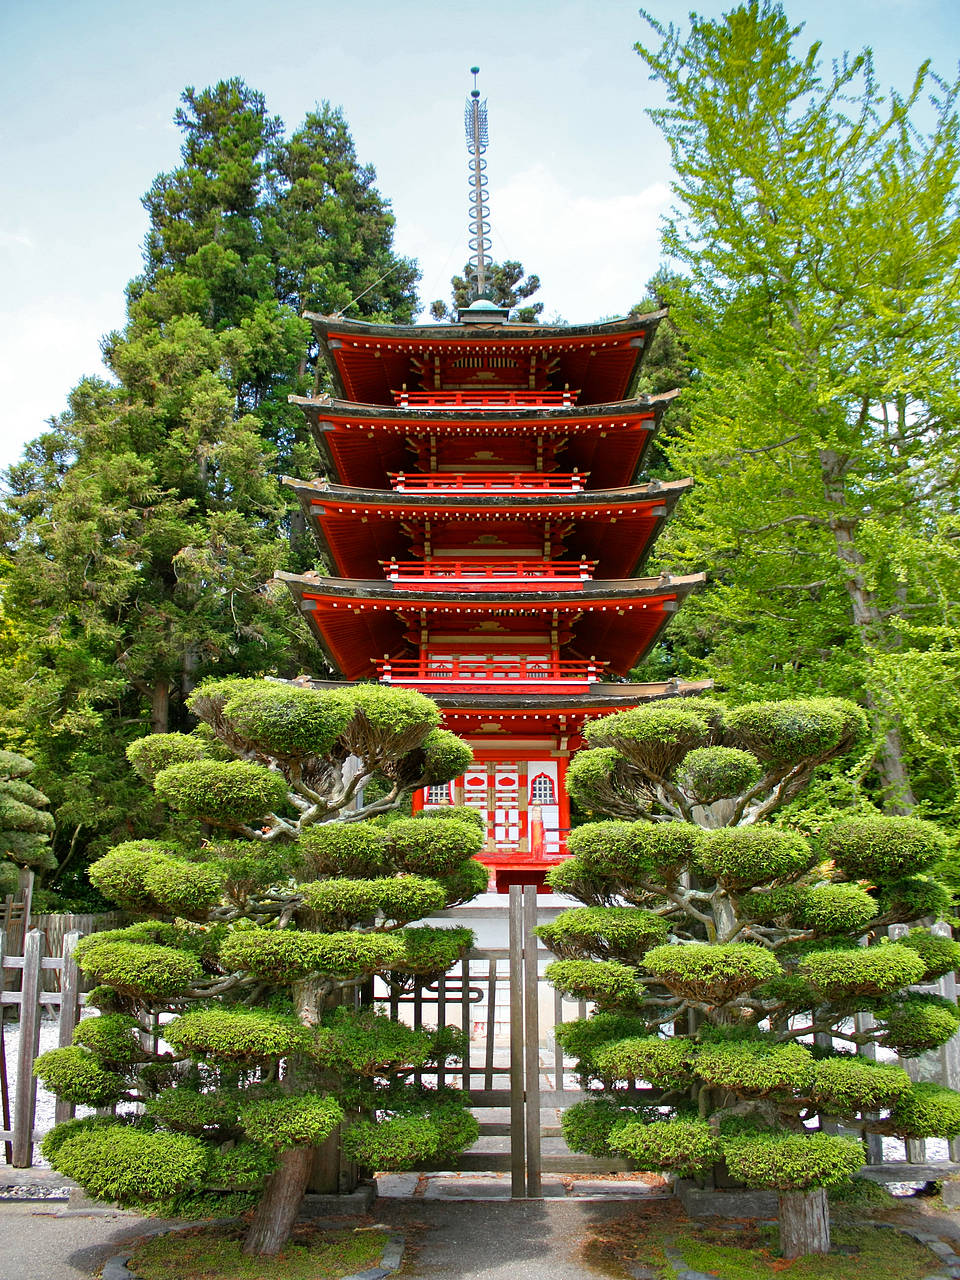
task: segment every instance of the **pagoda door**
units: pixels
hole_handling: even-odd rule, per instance
[[[511,854],[526,848],[526,761],[476,761],[463,777],[463,803],[483,813],[486,829],[486,852]]]

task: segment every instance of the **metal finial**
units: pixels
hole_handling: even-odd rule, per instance
[[[486,99],[481,102],[476,80],[480,67],[471,67],[471,73],[474,78],[474,87],[466,102],[465,115],[466,141],[471,157],[471,181],[470,232],[469,247],[471,252],[470,265],[474,279],[475,298],[483,297],[486,291],[487,261],[491,248],[486,166],[483,156],[488,144],[488,124]]]

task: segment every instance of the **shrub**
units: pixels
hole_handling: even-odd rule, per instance
[[[376,1121],[363,1118],[351,1125],[343,1135],[343,1148],[346,1154],[365,1167],[386,1170],[397,1170],[410,1167],[437,1154],[440,1148],[441,1136],[439,1128],[429,1115],[404,1116],[400,1115]]]
[[[145,882],[148,872],[165,861],[168,856],[164,847],[159,842],[144,840],[125,843],[115,846],[105,855],[92,863],[87,870],[89,878],[105,897],[122,906],[135,910],[155,910],[156,903]]]
[[[724,828],[709,832],[704,839],[698,854],[700,866],[729,890],[740,890],[798,876],[809,869],[814,860],[814,854],[805,840],[799,834],[757,826]]]
[[[915,1083],[895,1100],[890,1112],[890,1126],[898,1136],[917,1138],[936,1137],[954,1138],[960,1135],[960,1094],[952,1090],[943,1088],[935,1083],[921,1082]]]
[[[298,841],[298,851],[305,865],[315,873],[331,876],[367,877],[376,876],[389,869],[388,845],[385,832],[368,821],[352,824],[330,822],[307,828]]]
[[[920,982],[926,983],[960,968],[960,945],[951,938],[935,934],[925,929],[915,929],[898,939],[898,943],[916,951],[926,967]]]
[[[863,712],[852,704],[839,699],[824,699],[797,701],[775,701],[750,703],[726,712],[725,723],[728,737],[760,758],[782,766],[795,764],[811,757],[826,757],[855,742],[866,732],[867,726]]]
[[[274,1150],[260,1143],[251,1141],[240,1141],[231,1147],[210,1152],[205,1182],[208,1189],[243,1190],[259,1190],[277,1167],[277,1156]],[[181,1216],[208,1216],[208,1213],[195,1214],[187,1211],[181,1211]]]
[[[206,1131],[238,1129],[238,1095],[226,1090],[202,1092],[180,1083],[146,1099],[144,1106],[147,1115],[152,1116],[171,1129],[199,1136]]]
[[[206,1056],[225,1062],[268,1061],[309,1049],[311,1042],[310,1032],[293,1018],[256,1009],[232,1009],[216,1007],[190,1011],[168,1024],[164,1029],[164,1037],[174,1048],[201,1059]]]
[[[448,900],[443,888],[437,881],[414,876],[363,880],[332,879],[304,884],[299,887],[305,902],[314,914],[317,926],[323,929],[344,929],[379,912],[387,919],[397,923],[406,923],[423,917],[443,908]]]
[[[117,1101],[125,1092],[126,1084],[123,1077],[102,1067],[93,1055],[78,1046],[67,1046],[40,1055],[34,1062],[33,1073],[40,1078],[48,1089],[67,1102],[98,1107],[107,1106]]]
[[[623,1005],[627,1007],[639,1005],[642,995],[634,969],[614,961],[561,960],[547,966],[545,976],[561,992],[575,999],[594,1000],[601,1009]]]
[[[851,996],[882,996],[901,989],[920,980],[924,971],[924,964],[915,952],[899,944],[890,944],[844,950],[818,951],[805,956],[798,966],[799,972],[819,991],[829,999],[842,1000]]]
[[[137,1061],[143,1056],[141,1048],[133,1033],[137,1021],[129,1016],[114,1014],[82,1019],[74,1029],[73,1044],[82,1046],[90,1051],[101,1065],[125,1067]]]
[[[599,906],[607,904],[620,896],[621,887],[617,879],[609,872],[601,869],[591,857],[579,855],[569,857],[547,871],[545,881],[555,893]]]
[[[296,1097],[288,1097],[258,1101],[246,1104],[241,1108],[240,1119],[245,1132],[253,1141],[278,1150],[294,1146],[320,1145],[344,1119],[344,1113],[337,1100],[329,1096],[299,1092]]]
[[[126,750],[126,758],[140,777],[151,784],[159,772],[175,764],[194,762],[205,758],[207,754],[204,744],[195,736],[181,733],[152,733],[129,744]]]
[[[702,831],[692,824],[678,822],[658,823],[639,821],[628,825],[630,829],[629,840],[624,843],[614,843],[600,858],[601,863],[617,875],[628,880],[650,878],[662,883],[672,883],[678,874],[694,862],[703,838]]]
[[[386,1016],[366,1009],[357,1011],[340,1008],[325,1017],[322,1025],[315,1030],[312,1054],[318,1063],[343,1075],[374,1077],[415,1070],[422,1067],[430,1060],[435,1048],[436,1033],[411,1028]]]
[[[640,909],[609,907],[590,908],[584,907],[563,912],[554,921],[538,926],[535,931],[553,953],[562,958],[595,957],[599,959],[613,959],[635,964],[647,949],[665,939],[667,934],[666,924],[660,917]]]
[[[814,1060],[809,1050],[796,1043],[772,1043],[765,1040],[702,1044],[696,1055],[696,1074],[710,1086],[742,1094],[756,1096],[805,1090],[814,1077]]]
[[[755,756],[748,752],[732,748],[714,746],[694,749],[685,756],[678,771],[678,781],[699,803],[709,805],[722,798],[735,796],[747,791],[759,781],[762,775],[762,769]]]
[[[147,999],[177,996],[204,975],[197,956],[170,947],[151,944],[100,941],[107,935],[93,935],[88,939],[91,945],[82,952],[76,952],[79,967],[121,993]]]
[[[944,836],[933,823],[906,817],[864,817],[835,823],[825,834],[823,845],[825,855],[833,860],[851,877],[882,881],[901,880],[925,869],[942,858],[945,852]]]
[[[879,1044],[896,1050],[902,1058],[912,1058],[946,1043],[960,1028],[960,1010],[955,1003],[943,997],[930,994],[907,994],[877,1010],[876,1019],[883,1031]]]
[[[571,1055],[580,1059],[590,1059],[597,1047],[618,1041],[648,1035],[647,1023],[640,1017],[608,1012],[594,1014],[590,1017],[557,1024],[554,1029],[557,1042]]]
[[[619,1080],[643,1080],[655,1086],[673,1089],[684,1087],[693,1080],[694,1043],[685,1037],[646,1036],[629,1038],[597,1046],[592,1052],[591,1063],[603,1078]]]
[[[392,737],[399,737],[403,735],[425,733],[441,724],[441,716],[436,704],[422,694],[414,690],[395,688],[388,689],[376,684],[362,684],[354,686],[346,692],[353,706],[355,714],[359,712],[369,729],[376,733]]]
[[[876,916],[878,910],[876,901],[861,885],[822,883],[805,888],[797,914],[798,920],[802,925],[824,935],[846,932],[859,933],[867,923]]]
[[[603,807],[603,801],[609,789],[616,786],[618,782],[632,766],[613,748],[599,747],[591,750],[582,750],[576,753],[569,762],[565,783],[568,794],[577,804],[588,811]]]
[[[775,1189],[779,1191],[806,1190],[816,1187],[828,1187],[845,1181],[864,1165],[865,1157],[861,1143],[853,1137],[840,1137],[818,1133],[793,1133],[773,1132],[727,1140],[724,1144],[724,1155],[728,1169],[733,1177],[751,1187]]]
[[[721,1004],[749,991],[779,974],[782,969],[773,955],[762,947],[750,944],[711,945],[695,943],[681,946],[666,945],[651,949],[643,959],[643,966],[670,990],[678,995],[715,1004]]]
[[[674,1172],[683,1177],[695,1176],[703,1172],[720,1159],[722,1152],[719,1139],[707,1123],[699,1120],[670,1119],[645,1123],[641,1121],[626,1120],[612,1129],[609,1141],[612,1148],[632,1159],[640,1169]]]
[[[461,927],[446,927],[418,926],[402,930],[399,935],[403,948],[402,959],[394,967],[403,971],[424,976],[440,974],[457,962],[464,953],[473,946],[474,936],[471,930]]]
[[[413,819],[435,819],[456,821],[474,826],[484,834],[487,827],[482,813],[479,809],[465,805],[449,805],[426,809],[422,809],[413,815]]]
[[[855,1055],[842,1055],[821,1060],[815,1064],[813,1082],[807,1092],[813,1101],[839,1113],[864,1112],[888,1107],[911,1086],[910,1078],[903,1069],[890,1064],[877,1063]]]
[[[469,901],[487,890],[489,882],[490,872],[484,864],[474,859],[468,859],[457,867],[454,873],[437,878],[446,894],[448,904],[452,906]]]
[[[157,797],[185,816],[229,828],[236,828],[257,822],[285,803],[288,792],[286,783],[281,775],[259,765],[237,760],[226,762],[203,760],[171,766],[159,773],[153,783]]]
[[[580,1152],[599,1158],[608,1157],[610,1148],[610,1136],[613,1130],[634,1114],[610,1099],[598,1098],[580,1101],[564,1111],[561,1117],[561,1126],[564,1139],[571,1151]]]
[[[78,1182],[92,1196],[127,1204],[148,1203],[201,1185],[207,1172],[207,1150],[201,1142],[186,1135],[144,1132],[132,1127],[114,1125],[74,1133],[59,1144],[55,1158],[58,1171]]]
[[[468,769],[473,760],[473,752],[469,745],[450,731],[434,728],[427,736],[422,747],[424,757],[422,771],[423,780],[427,784],[442,784],[460,776]]]
[[[618,753],[639,767],[663,777],[683,759],[690,750],[707,745],[716,740],[722,713],[718,705],[703,699],[690,700],[668,700],[609,715],[586,725],[585,735],[590,746],[614,748]]]
[[[953,895],[947,886],[927,876],[913,876],[893,881],[885,881],[879,885],[877,894],[882,912],[890,914],[899,922],[910,922],[925,916],[940,917],[949,913],[953,903]]]
[[[80,1119],[71,1119],[57,1124],[44,1135],[41,1144],[41,1154],[54,1168],[58,1168],[56,1157],[63,1143],[69,1139],[96,1129],[112,1128],[127,1123],[123,1119],[111,1115],[109,1116],[91,1116]]]
[[[402,819],[391,824],[386,831],[392,864],[399,870],[430,876],[442,876],[456,871],[459,865],[482,851],[484,841],[482,832],[473,824],[433,818],[420,819]]]
[[[285,759],[301,756],[322,756],[330,753],[353,718],[354,707],[347,691],[322,692],[267,680],[242,681],[223,706],[223,718],[239,737],[252,744],[263,754]]]

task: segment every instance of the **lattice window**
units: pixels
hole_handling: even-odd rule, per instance
[[[425,803],[428,805],[442,805],[447,804],[450,800],[450,784],[434,784],[429,786],[425,790]]]
[[[552,779],[545,773],[540,773],[532,779],[530,799],[531,803],[537,803],[551,805],[556,803],[556,795]]]

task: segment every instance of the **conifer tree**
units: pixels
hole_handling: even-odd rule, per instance
[[[910,990],[960,966],[960,944],[919,927],[890,943],[885,928],[948,912],[952,895],[934,876],[947,844],[936,826],[913,818],[842,814],[813,841],[767,819],[808,784],[816,768],[848,750],[867,735],[864,713],[841,699],[756,703],[730,708],[697,699],[656,704],[596,720],[587,731],[590,748],[574,757],[568,777],[572,797],[617,819],[590,822],[570,832],[570,857],[547,875],[553,889],[583,902],[537,930],[558,959],[546,971],[556,988],[573,999],[595,1001],[595,1012],[556,1031],[597,1095],[565,1112],[562,1129],[571,1148],[598,1155],[614,1151],[647,1168],[704,1180],[720,1165],[741,1186],[776,1189],[780,1196],[781,1251],[788,1258],[830,1249],[826,1188],[845,1181],[866,1162],[860,1139],[829,1132],[837,1123],[855,1131],[917,1138],[960,1135],[960,1094],[933,1084],[914,1084],[902,1067],[874,1059],[878,1046],[910,1059],[945,1043],[960,1029],[960,1010],[951,1000]],[[630,1096],[639,1080],[663,1092],[647,1106]]]
[[[453,1029],[413,1030],[359,1004],[357,993],[379,974],[397,987],[447,970],[472,943],[470,930],[412,923],[485,890],[488,872],[473,856],[482,848],[483,834],[472,811],[450,808],[440,817],[382,820],[418,787],[451,780],[469,766],[471,750],[439,725],[437,706],[416,692],[361,686],[326,693],[273,681],[225,680],[200,685],[190,699],[204,733],[150,735],[128,749],[133,766],[178,817],[177,839],[125,841],[93,864],[90,877],[106,897],[143,919],[132,926],[82,938],[76,953],[81,970],[98,983],[87,999],[100,1015],[80,1021],[72,1046],[41,1055],[35,1071],[62,1100],[98,1107],[137,1102],[140,1112],[70,1121],[51,1130],[42,1149],[55,1166],[97,1196],[127,1204],[162,1204],[167,1212],[194,1217],[259,1199],[245,1249],[251,1255],[276,1254],[285,1243],[321,1149],[321,1190],[340,1190],[340,1152],[368,1170],[402,1168],[457,1152],[474,1141],[478,1129],[459,1091],[416,1084],[413,1077],[462,1054],[461,1034]],[[380,780],[379,797],[364,806],[358,797],[373,778]]]
[[[393,217],[369,167],[359,164],[342,112],[322,104],[288,138],[260,95],[236,79],[202,90],[186,89],[175,120],[183,134],[180,167],[157,177],[144,199],[149,218],[142,273],[128,286],[128,323],[104,339],[104,359],[115,381],[87,378],[71,393],[67,409],[9,472],[3,573],[3,613],[18,620],[2,646],[0,704],[10,746],[29,740],[41,782],[51,795],[64,852],[73,847],[75,863],[87,846],[149,830],[156,804],[126,771],[122,748],[147,728],[157,732],[190,727],[185,702],[196,682],[209,675],[291,674],[315,658],[285,593],[267,585],[276,569],[312,566],[313,547],[291,538],[290,500],[278,484],[281,472],[308,473],[317,463],[301,413],[286,402],[289,392],[305,393],[316,379],[302,307],[333,311],[355,302],[353,314],[380,320],[409,320],[415,307],[416,267],[392,250]]]

